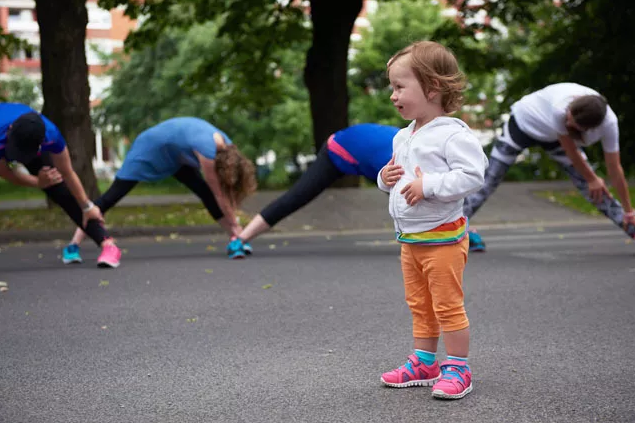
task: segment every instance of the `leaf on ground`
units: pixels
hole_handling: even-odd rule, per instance
[[[155,241],[158,242],[163,242],[161,241],[165,238],[162,236],[155,236]]]
[[[106,330],[108,328],[105,324],[104,326],[101,326],[102,331],[103,330]]]
[[[187,321],[189,323],[194,323],[199,319],[196,317],[192,318],[188,318]]]
[[[276,249],[276,245],[274,244],[270,244],[269,247],[270,250]]]
[[[558,239],[564,239],[564,235],[560,234],[558,235]]]
[[[27,310],[25,313],[26,316],[29,316],[30,314],[29,310],[28,312]]]
[[[285,246],[287,246],[289,244],[288,241],[283,241],[282,245]]]
[[[173,240],[177,239],[179,236],[179,234],[177,233],[170,233],[169,238]]]
[[[213,272],[213,269],[205,269],[205,273],[210,274],[214,273]]]
[[[216,247],[212,245],[208,245],[206,248],[207,251],[216,251],[217,249]]]
[[[105,287],[109,286],[109,281],[107,280],[101,280],[99,284],[99,287]]]
[[[121,250],[122,254],[126,254],[128,253],[128,249],[125,249],[125,248]]]
[[[309,225],[303,225],[302,229],[306,231],[309,231],[313,229],[313,226]]]
[[[536,227],[537,232],[544,232],[544,228],[542,227]]]
[[[42,259],[43,258],[43,254],[39,253],[38,255],[38,259]]]
[[[272,284],[266,284],[262,286],[262,289],[268,289],[272,288]]]
[[[326,235],[325,238],[327,240],[331,240],[331,236],[330,235]]]

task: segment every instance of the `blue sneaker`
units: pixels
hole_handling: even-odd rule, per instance
[[[243,248],[243,244],[241,240],[237,238],[231,240],[227,246],[227,253],[230,259],[241,259],[245,257],[245,252]]]
[[[482,252],[486,251],[486,246],[481,237],[476,231],[470,231],[469,234],[469,251],[472,252]]]
[[[80,247],[76,244],[70,244],[63,249],[62,258],[63,264],[82,263],[83,261],[80,255]]]
[[[242,248],[243,246],[243,250],[247,255],[251,255],[253,253],[253,249],[250,243],[246,241],[243,241]]]

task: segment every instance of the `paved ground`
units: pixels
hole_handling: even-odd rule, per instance
[[[296,236],[288,233],[256,241],[256,256],[232,263],[223,256],[224,241],[207,238],[153,239],[123,239],[124,265],[113,271],[92,267],[97,251],[90,246],[85,252],[85,265],[64,268],[58,261],[59,250],[52,243],[4,247],[0,253],[0,279],[9,283],[9,292],[0,293],[0,421],[13,423],[92,422],[400,422],[427,421],[486,422],[635,422],[631,365],[635,358],[632,333],[635,329],[635,246],[609,223],[593,225],[552,227],[532,225],[482,231],[490,251],[471,255],[466,274],[467,307],[473,329],[472,358],[475,392],[460,402],[433,401],[427,388],[400,390],[384,388],[378,383],[381,372],[402,364],[411,347],[409,313],[403,299],[397,247],[388,231],[367,234]]]

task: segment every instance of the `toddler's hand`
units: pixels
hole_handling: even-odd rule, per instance
[[[409,206],[413,206],[425,197],[423,195],[422,173],[418,165],[415,170],[416,179],[412,182],[408,184],[401,190],[401,194],[403,194]]]
[[[390,187],[394,186],[404,173],[404,171],[401,165],[395,165],[395,155],[393,154],[392,158],[382,170],[381,174],[381,178],[384,184]]]

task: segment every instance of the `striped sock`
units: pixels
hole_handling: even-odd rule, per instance
[[[452,356],[448,355],[447,358],[448,360],[452,360],[462,362],[463,367],[464,366],[467,366],[468,358],[466,357],[462,357]]]
[[[415,354],[421,362],[422,362],[428,366],[432,365],[436,360],[436,352],[431,352],[423,350],[417,349],[415,349]]]

